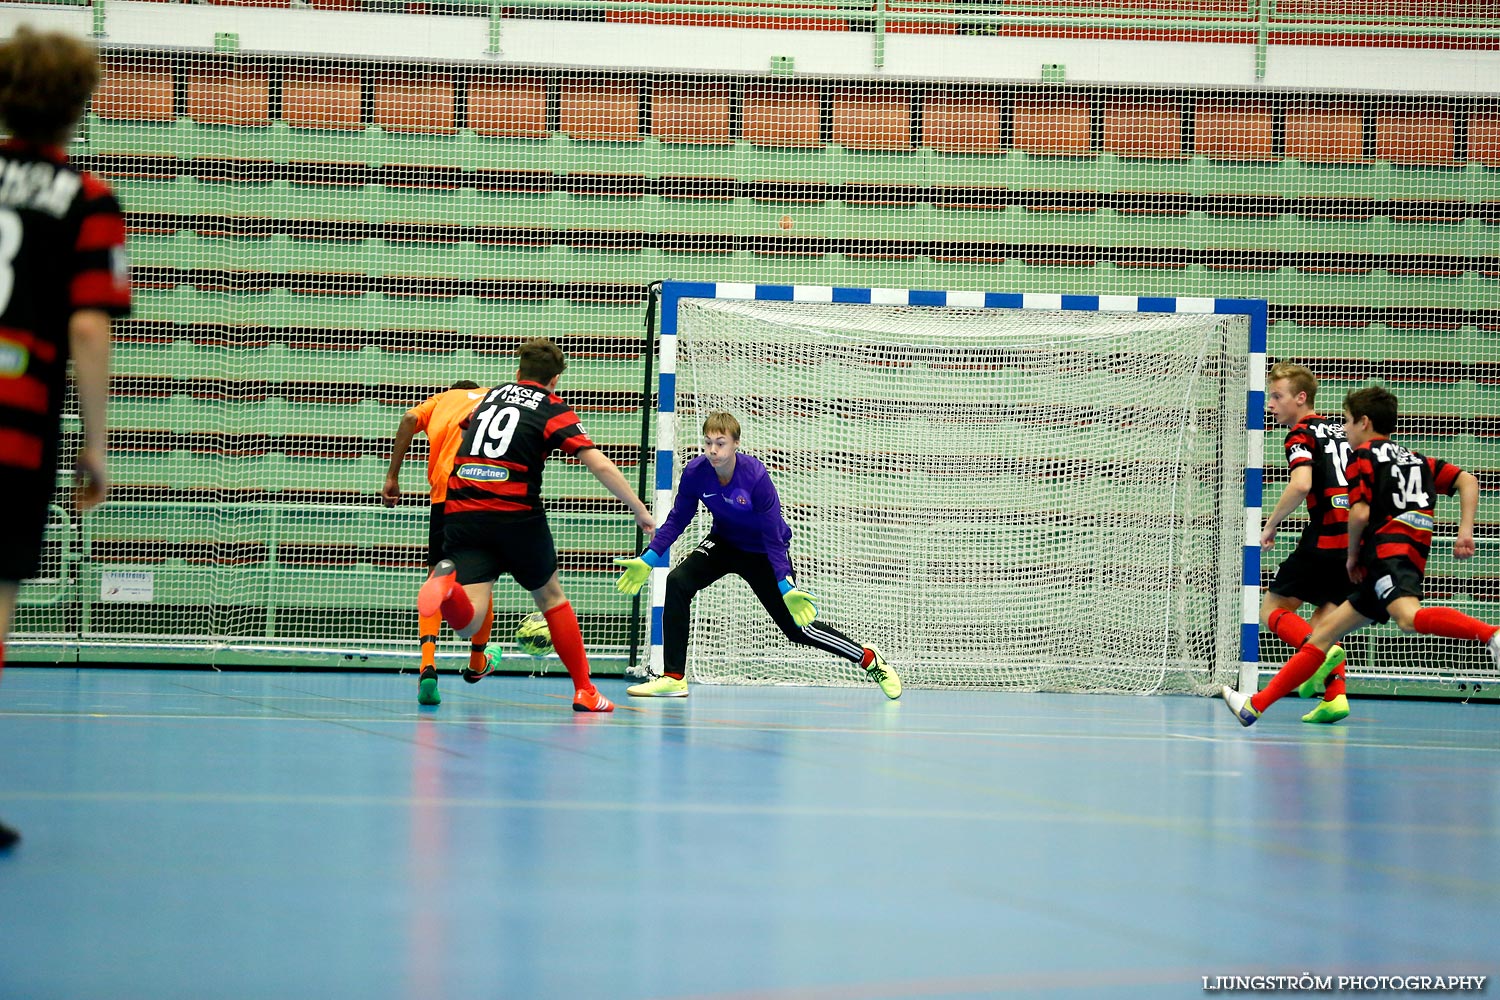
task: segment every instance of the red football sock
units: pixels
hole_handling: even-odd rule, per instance
[[[461,633],[473,623],[475,612],[474,606],[462,586],[455,583],[451,588],[449,593],[440,606],[442,617],[457,631]]]
[[[421,667],[425,668],[435,666],[435,646],[442,621],[441,614],[429,616],[419,616],[419,631],[421,654]]]
[[[544,612],[550,631],[554,648],[568,671],[576,690],[586,690],[593,687],[590,677],[589,665],[576,614],[570,603],[566,601]]]
[[[1306,642],[1312,631],[1311,624],[1289,609],[1277,607],[1268,617],[1268,626],[1271,632],[1294,649],[1298,649]]]
[[[1265,689],[1258,692],[1249,700],[1255,711],[1262,712],[1272,704],[1294,691],[1312,676],[1322,664],[1327,652],[1309,643],[1305,643],[1285,664],[1270,681]]]
[[[1329,674],[1325,681],[1325,691],[1323,697],[1323,701],[1330,701],[1336,697],[1346,694],[1345,667],[1341,666]]]
[[[1420,633],[1456,639],[1487,643],[1497,631],[1497,627],[1485,623],[1456,610],[1443,607],[1422,607],[1414,615],[1414,629]]]
[[[493,604],[491,603],[478,629],[471,638],[471,647],[469,659],[469,666],[471,670],[482,671],[485,665],[485,648],[491,639],[493,622]]]

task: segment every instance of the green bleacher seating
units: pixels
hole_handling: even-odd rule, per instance
[[[890,151],[877,151],[842,148],[831,146],[830,150],[842,161],[839,179],[842,183],[861,186],[926,185],[929,181],[929,151],[925,149]]]
[[[546,168],[559,175],[654,176],[658,173],[655,158],[657,144],[641,140],[621,141],[594,141],[570,138],[566,135],[556,134],[547,139],[547,153]]]
[[[653,158],[655,177],[709,177],[732,178],[738,176],[736,172],[740,153],[737,146],[732,140],[713,144],[694,144],[671,142],[662,142],[650,136],[644,141],[656,145]]]
[[[561,230],[613,230],[625,232],[640,232],[644,229],[646,200],[639,196],[617,195],[594,196],[557,192],[550,201],[550,211],[542,217],[550,225]]]
[[[934,187],[973,188],[1002,188],[1007,185],[1006,154],[973,154],[928,150],[925,182]],[[1007,154],[1013,157],[1024,154]],[[907,183],[922,183],[922,180]]]
[[[843,151],[834,147],[783,149],[762,148],[743,142],[738,145],[738,160],[735,177],[744,181],[770,181],[799,184],[829,185],[839,183],[843,176]]]
[[[552,219],[559,203],[568,197],[565,193],[544,192],[540,193],[487,191],[465,189],[452,193],[449,213],[444,220],[473,226],[494,227],[537,227],[554,225]]]

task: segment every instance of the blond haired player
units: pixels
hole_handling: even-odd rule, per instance
[[[1266,628],[1294,649],[1299,649],[1322,618],[1343,602],[1352,590],[1344,565],[1348,534],[1348,481],[1346,472],[1351,452],[1341,423],[1318,416],[1314,406],[1319,382],[1307,367],[1283,361],[1271,367],[1267,376],[1267,407],[1278,423],[1288,428],[1283,444],[1289,472],[1288,484],[1267,519],[1260,540],[1263,550],[1272,549],[1279,525],[1305,501],[1309,519],[1294,551],[1282,564],[1263,598],[1260,618]],[[1349,714],[1344,674],[1345,650],[1335,643],[1313,677],[1299,688],[1299,694],[1311,697],[1320,681],[1326,680],[1323,701],[1302,719],[1310,723],[1335,723]],[[1296,612],[1305,602],[1313,607],[1310,624]]]

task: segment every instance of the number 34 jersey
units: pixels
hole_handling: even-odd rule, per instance
[[[1374,438],[1356,451],[1348,469],[1350,505],[1362,502],[1370,506],[1369,526],[1361,546],[1361,561],[1367,563],[1378,559],[1405,558],[1411,561],[1419,572],[1424,572],[1433,530],[1436,493],[1453,496],[1461,469],[1439,459],[1428,458],[1405,448],[1386,438]]]
[[[542,512],[541,489],[544,464],[553,449],[570,456],[594,446],[573,410],[563,399],[538,383],[523,381],[504,384],[489,391],[468,417],[448,482],[445,515],[484,512],[524,516]]]

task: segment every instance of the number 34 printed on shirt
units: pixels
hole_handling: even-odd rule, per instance
[[[1428,493],[1422,489],[1423,481],[1421,465],[1402,466],[1396,465],[1391,469],[1399,490],[1391,494],[1393,504],[1396,508],[1425,510],[1430,506]]]

